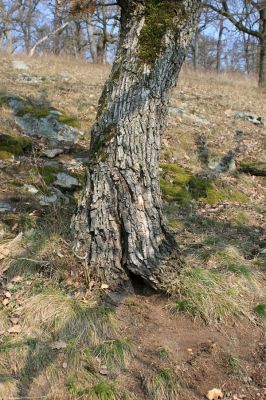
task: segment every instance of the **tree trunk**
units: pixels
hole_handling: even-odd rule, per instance
[[[199,42],[198,44],[199,38],[199,31],[200,30],[196,29],[193,40],[194,44],[193,42],[192,56],[193,68],[195,71],[197,70],[198,58]]]
[[[264,9],[260,10],[260,20],[261,25],[260,30],[261,34],[260,41],[260,47],[259,68],[259,86],[264,89],[266,89],[266,4]]]
[[[216,63],[216,69],[217,73],[220,73],[221,69],[221,63],[222,45],[222,39],[224,28],[224,17],[222,16],[220,16],[219,27],[218,37],[217,46]]]
[[[96,38],[94,34],[94,30],[93,28],[90,14],[88,12],[88,15],[86,21],[87,31],[88,35],[88,39],[92,61],[93,63],[97,63],[97,47]]]
[[[86,259],[92,275],[114,287],[119,286],[129,279],[130,273],[140,276],[150,285],[157,289],[163,289],[166,283],[178,269],[179,265],[177,247],[174,239],[167,229],[162,214],[159,181],[159,167],[161,138],[165,123],[170,89],[174,86],[191,40],[198,18],[200,0],[151,1],[141,2],[134,0],[120,0],[121,12],[121,31],[119,47],[110,77],[105,86],[100,101],[96,122],[93,128],[90,149],[91,155],[87,170],[87,180],[77,213],[73,218],[72,224],[76,240],[75,250],[77,255]]]

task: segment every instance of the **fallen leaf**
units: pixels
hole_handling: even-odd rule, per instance
[[[102,284],[101,287],[101,289],[108,289],[109,287],[109,285],[107,284]]]
[[[55,349],[58,350],[66,348],[67,346],[66,342],[62,341],[57,341],[53,343],[52,343],[51,347],[53,348],[51,349]]]
[[[215,389],[210,390],[207,394],[207,396],[208,400],[218,400],[223,398],[223,392],[219,389],[213,388]]]
[[[41,211],[37,210],[33,210],[30,214],[29,212],[29,216],[40,217],[41,215]]]
[[[7,332],[12,333],[21,333],[21,326],[19,325],[15,325],[7,330],[9,331]]]
[[[15,283],[20,282],[23,278],[20,276],[19,275],[15,276],[13,279],[12,277],[12,282]]]

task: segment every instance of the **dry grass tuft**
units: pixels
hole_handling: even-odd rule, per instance
[[[49,337],[53,334],[56,338],[65,340],[75,337],[78,342],[93,345],[98,344],[100,340],[105,339],[113,335],[116,328],[113,313],[110,309],[100,306],[94,304],[88,305],[76,300],[59,290],[52,288],[26,300],[22,306],[21,310],[21,314],[23,318],[23,329],[25,333],[39,335],[45,335]]]
[[[252,306],[256,298],[262,296],[265,291],[263,287],[263,278],[258,274],[254,275],[248,279],[242,276],[237,276],[231,272],[219,272],[215,270],[208,270],[200,268],[185,268],[171,286],[170,292],[175,300],[170,307],[173,312],[186,313],[194,317],[200,316],[206,323],[214,323],[220,321],[225,321],[233,317],[245,317],[253,321]]]

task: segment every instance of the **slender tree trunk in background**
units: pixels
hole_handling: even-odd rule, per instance
[[[220,16],[218,37],[217,46],[216,66],[216,68],[217,73],[220,73],[221,69],[221,63],[222,45],[222,39],[224,28],[224,17],[222,16]]]
[[[243,34],[244,51],[245,65],[246,72],[249,76],[250,72],[250,41],[248,36],[247,38],[244,32]]]
[[[261,25],[260,27],[261,37],[259,42],[260,44],[260,48],[259,69],[259,86],[264,89],[266,89],[266,3],[264,7],[264,8],[260,10],[260,21]]]
[[[197,69],[198,59],[198,53],[199,47],[198,43],[199,37],[199,31],[200,30],[196,29],[193,40],[194,43],[193,44],[192,56],[193,60],[192,62],[193,64],[193,68],[196,72]]]
[[[61,0],[56,0],[55,3],[54,20],[53,22],[54,26],[54,30],[55,32],[59,31],[60,25],[60,16]],[[54,35],[53,44],[53,50],[54,54],[59,54],[60,52],[60,38],[58,34],[56,34]]]
[[[77,255],[86,258],[91,274],[108,283],[114,288],[123,284],[129,279],[129,272],[143,278],[148,284],[157,289],[163,289],[166,283],[177,271],[180,264],[175,240],[166,228],[162,213],[159,180],[159,169],[161,138],[164,129],[170,90],[175,84],[198,20],[200,0],[184,0],[152,1],[120,0],[121,12],[121,30],[120,43],[111,74],[104,88],[100,101],[96,122],[92,130],[92,138],[90,148],[91,157],[87,170],[87,180],[77,213],[73,218],[72,225],[76,240],[75,250]]]
[[[13,50],[13,43],[11,31],[8,28],[5,33],[6,39],[6,50],[7,54],[12,54]]]
[[[97,61],[97,48],[96,37],[95,37],[91,19],[91,15],[88,13],[87,19],[86,22],[88,37],[89,44],[92,61],[94,63],[98,62]]]

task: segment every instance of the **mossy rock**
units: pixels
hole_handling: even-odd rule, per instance
[[[262,176],[266,176],[266,163],[261,161],[244,161],[240,163],[240,167],[239,169],[241,172],[248,173],[252,175]]]
[[[22,155],[32,149],[32,142],[30,138],[23,136],[14,135],[10,135],[2,134],[4,135],[0,135],[0,151],[10,153],[17,156]]]
[[[12,158],[13,154],[9,152],[4,150],[0,150],[0,160],[8,160]]]
[[[29,105],[25,105],[19,109],[16,114],[17,116],[22,117],[28,114],[35,118],[39,119],[40,118],[46,118],[50,113],[53,109],[45,106],[37,106]]]

